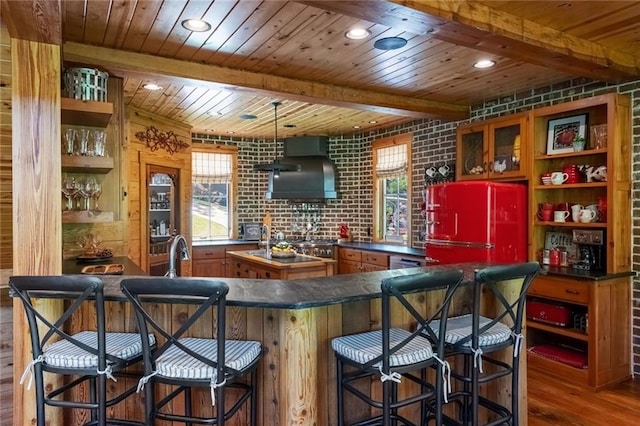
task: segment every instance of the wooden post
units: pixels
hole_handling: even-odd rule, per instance
[[[39,43],[11,38],[12,76],[12,93],[13,219],[13,275],[53,275],[62,273],[61,220],[61,183],[60,100],[61,54],[59,45]],[[20,301],[16,299],[14,303],[14,425],[35,425],[35,392],[19,384],[19,377],[31,358],[31,347],[28,330]],[[55,316],[62,308],[62,301],[44,299],[38,302],[38,310]],[[50,425],[62,424],[59,417],[60,410],[53,410],[46,415]]]

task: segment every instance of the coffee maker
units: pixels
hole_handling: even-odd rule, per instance
[[[578,247],[578,261],[573,264],[573,268],[586,271],[602,273],[606,272],[606,264],[605,243],[606,239],[604,230],[573,229],[573,241]]]

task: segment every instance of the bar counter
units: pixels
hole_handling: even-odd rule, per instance
[[[456,268],[464,270],[466,282],[472,282],[474,270],[487,264],[462,264],[403,269],[292,280],[221,278],[229,287],[227,317],[227,338],[257,340],[263,343],[263,356],[259,369],[258,425],[336,425],[336,382],[335,359],[329,343],[333,337],[381,328],[380,307],[380,285],[382,280],[395,276]],[[129,275],[100,275],[105,284],[105,297],[108,301],[108,329],[116,331],[136,331],[131,310],[118,284]],[[195,300],[183,299],[179,301],[158,299],[147,302],[157,304],[156,309],[163,310],[167,324],[178,328],[186,311],[192,309]],[[141,419],[142,394],[127,399],[119,414],[131,419]],[[348,400],[345,406],[351,422],[369,415],[364,406]],[[469,312],[471,299],[463,293],[450,308],[456,313]],[[510,384],[507,382],[485,390],[508,401]],[[526,426],[526,382],[520,385],[521,410],[519,423]],[[211,323],[202,320],[192,335],[200,337],[212,337]],[[410,297],[416,298],[425,314],[437,303],[419,293]],[[226,424],[237,426],[248,424],[247,410],[243,410]],[[200,407],[210,404],[207,389],[200,400]],[[395,318],[396,326],[413,327],[403,318]],[[526,357],[521,357],[521,377],[526,377]],[[65,424],[81,424],[82,418],[65,419]],[[56,298],[55,294],[42,296]]]

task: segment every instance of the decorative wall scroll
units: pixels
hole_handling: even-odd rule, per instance
[[[147,147],[152,151],[155,151],[161,148],[166,150],[170,154],[176,153],[180,150],[189,147],[187,143],[178,139],[178,138],[172,131],[164,132],[160,131],[153,126],[149,126],[145,132],[138,132],[134,135],[141,141],[146,142]]]

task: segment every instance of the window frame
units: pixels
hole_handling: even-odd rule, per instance
[[[409,247],[411,246],[412,222],[412,150],[413,134],[406,134],[383,138],[373,141],[372,146],[373,155],[372,162],[373,186],[373,234],[372,238],[374,242],[402,245]],[[395,145],[406,145],[407,149],[406,177],[407,183],[407,223],[406,240],[396,242],[385,240],[384,228],[386,230],[386,216],[383,189],[380,184],[380,179],[377,172],[378,157],[380,149],[386,148]]]
[[[191,232],[193,241],[213,241],[231,239],[238,239],[237,210],[237,193],[238,179],[237,175],[238,165],[238,148],[234,146],[230,146],[221,144],[198,144],[194,143],[192,146],[192,157],[194,153],[224,154],[231,155],[231,179],[229,184],[229,188],[227,196],[227,209],[229,216],[228,224],[229,228],[229,232],[226,238],[220,238],[201,240],[197,239],[193,232],[193,217],[191,223]],[[195,179],[195,174],[192,169],[191,187],[192,189]],[[193,201],[195,198],[192,192],[191,209],[193,213]]]

